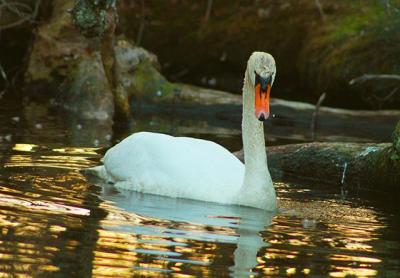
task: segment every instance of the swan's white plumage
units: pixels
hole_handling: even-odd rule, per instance
[[[273,83],[276,71],[275,62],[271,55],[263,52],[254,52],[249,59],[245,75],[243,90],[243,115],[242,126],[245,162],[246,167],[232,154],[227,150],[214,142],[198,139],[183,137],[174,137],[164,134],[144,132],[135,133],[107,151],[103,161],[104,165],[91,168],[88,172],[115,184],[116,187],[142,192],[179,198],[185,198],[227,204],[236,204],[260,208],[272,211],[276,209],[276,195],[268,169],[266,156],[263,125],[255,116],[255,72],[260,76],[271,77]]]
[[[159,133],[139,132],[128,137],[107,152],[104,158],[104,168],[108,175],[110,181],[115,183],[116,187],[160,195],[223,203],[229,203],[238,192],[242,184],[244,173],[244,164],[223,147],[213,142],[204,140],[185,137],[175,137]],[[105,171],[99,167],[99,171]]]

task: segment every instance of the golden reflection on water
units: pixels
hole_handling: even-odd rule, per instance
[[[29,152],[33,152],[36,147],[38,147],[37,145],[33,144],[15,144],[15,146],[13,148],[14,151]]]
[[[201,276],[208,276],[209,271],[206,267],[212,262],[214,257],[213,251],[217,249],[217,244],[210,242],[197,244],[189,238],[177,237],[169,236],[165,233],[163,236],[140,233],[137,234],[124,231],[118,231],[100,229],[95,254],[93,261],[93,274],[101,276],[122,277],[130,277],[133,275],[137,275],[149,277],[154,277],[156,272],[159,275],[163,273],[169,273],[175,277],[196,277],[182,272],[186,264],[191,264],[194,268],[198,267],[202,267],[201,271],[197,271],[197,276],[201,273]],[[149,217],[145,217],[132,213],[127,212],[106,202],[99,205],[110,212],[106,218],[100,222],[102,227],[113,228],[117,228],[121,225],[132,225],[152,227],[161,230],[166,229],[171,223],[162,219],[157,219]],[[187,223],[180,223],[182,231],[199,231],[205,228],[200,225],[195,225]],[[108,253],[103,250],[113,250]]]
[[[26,155],[14,155],[10,158],[9,162],[4,165],[4,167],[46,167],[50,168],[73,169],[79,169],[83,166],[89,167],[88,161],[84,158],[77,156],[47,156],[45,155],[37,157],[33,157]]]
[[[377,274],[377,270],[371,269],[361,268],[341,267],[342,268],[337,268],[341,270],[342,271],[337,271],[331,272],[329,273],[330,277],[375,277]]]
[[[0,275],[18,274],[22,277],[58,275],[69,277],[130,277],[135,276],[156,277],[166,275],[174,277],[225,276],[232,274],[239,276],[302,276],[315,275],[337,277],[352,275],[356,277],[369,277],[384,274],[389,260],[382,234],[387,225],[375,210],[334,199],[301,200],[296,197],[300,194],[309,194],[311,189],[294,189],[285,184],[278,184],[281,212],[264,225],[261,218],[255,222],[245,213],[235,215],[219,214],[209,210],[204,223],[198,220],[198,214],[209,207],[197,205],[181,214],[188,219],[162,217],[159,213],[164,211],[170,216],[179,215],[179,211],[167,213],[170,207],[161,199],[147,203],[149,196],[141,195],[131,203],[140,202],[147,206],[142,212],[139,205],[135,206],[138,211],[129,209],[129,198],[125,208],[118,200],[110,201],[100,192],[101,188],[92,186],[77,170],[94,165],[99,158],[96,148],[49,148],[45,146],[18,143],[13,146],[11,154],[2,157],[3,167],[0,178]],[[399,269],[391,257],[391,269]],[[116,191],[108,196],[118,198],[120,193]],[[248,219],[250,224],[243,225]]]
[[[78,148],[74,147],[56,148],[48,150],[44,147],[32,144],[24,144],[18,143],[13,146],[12,150],[19,152],[24,152],[35,153],[37,148],[41,148],[52,154],[50,155],[29,155],[15,154],[11,155],[8,161],[4,165],[4,167],[47,167],[51,168],[74,169],[80,169],[90,167],[93,163],[92,161],[88,161],[88,156],[97,157],[99,155],[95,152],[100,148]],[[55,155],[59,153],[62,155]]]
[[[65,148],[53,148],[52,151],[64,154],[68,154],[83,155],[93,155],[97,156],[98,154],[95,152],[100,149],[98,148],[93,148],[85,147],[87,148],[79,147],[81,148],[71,147]]]
[[[356,207],[352,204],[348,202],[329,200],[315,200],[306,202],[287,199],[280,202],[283,207],[283,214],[276,217],[275,220],[274,230],[284,236],[276,237],[268,241],[275,246],[284,245],[280,248],[268,248],[268,252],[265,256],[266,259],[295,259],[297,260],[302,257],[312,257],[319,253],[319,260],[325,260],[331,270],[328,274],[333,277],[344,277],[351,275],[358,277],[370,277],[375,276],[378,272],[379,264],[383,262],[379,257],[375,242],[379,241],[380,231],[386,227],[380,221],[375,211],[371,209],[360,207]],[[303,229],[297,228],[289,231],[287,225],[291,221],[285,218],[295,216],[314,221],[319,225],[323,225],[325,229],[322,232],[315,228],[310,228],[304,225],[304,222],[299,224],[303,224]],[[301,251],[297,253],[289,253],[285,252],[287,246],[298,246]],[[285,273],[290,274],[299,273],[300,269],[289,268]],[[312,269],[303,269],[302,274],[315,274]],[[266,271],[272,271],[276,271],[276,268]]]

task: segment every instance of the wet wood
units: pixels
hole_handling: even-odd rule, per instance
[[[297,144],[267,147],[269,169],[275,181],[284,180],[296,180],[296,182],[314,182],[320,184],[331,185],[341,187],[346,190],[359,191],[377,191],[385,193],[392,192],[390,193],[400,198],[400,161],[393,158],[394,152],[391,143],[377,144],[347,143],[316,143]],[[243,161],[243,152],[239,152],[235,154]]]
[[[383,110],[371,111],[342,109],[338,108],[320,107],[318,114],[318,122],[314,127],[314,141],[344,141],[367,142],[386,142],[390,141],[393,128],[400,118],[400,110]],[[229,125],[240,128],[242,113],[242,96],[220,91],[179,84],[179,92],[175,95],[169,94],[169,100],[165,99],[161,102],[157,101],[156,97],[147,100],[143,106],[142,113],[166,112],[188,117],[201,118],[205,120],[215,119]],[[316,108],[313,104],[272,98],[271,103],[271,117],[266,121],[265,126],[266,133],[280,138],[298,142],[313,141],[313,132],[310,128]]]
[[[400,81],[400,75],[394,74],[365,74],[361,76],[353,79],[349,81],[349,85],[354,85],[360,83],[364,83],[365,81],[374,80],[388,80],[393,81],[391,80]]]
[[[392,143],[374,144],[350,143],[339,143],[319,142],[268,147],[267,151],[269,168],[275,180],[295,179],[297,181],[312,181],[321,184],[329,184],[340,186],[345,190],[377,191],[386,194],[390,191],[391,197],[400,198],[400,120],[393,133]],[[244,160],[243,151],[235,153],[239,159]]]

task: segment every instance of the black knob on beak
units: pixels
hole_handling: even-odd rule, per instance
[[[268,84],[271,84],[272,79],[272,75],[267,75],[269,76],[261,77],[255,70],[255,84],[260,84],[261,88],[262,91],[265,92]]]

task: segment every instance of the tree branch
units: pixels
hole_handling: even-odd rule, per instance
[[[1,63],[0,64],[0,73],[1,77],[5,80],[6,84],[9,84],[9,81],[6,73]]]
[[[144,0],[141,0],[141,15],[139,28],[136,39],[136,45],[140,45],[142,40],[143,35],[145,26],[145,4]]]
[[[317,104],[316,103],[315,109],[312,115],[312,119],[310,129],[311,127],[311,137],[314,142],[315,139],[315,132],[317,127],[318,121],[318,115],[320,107],[322,103],[325,99],[326,97],[326,93],[323,93],[319,98]]]
[[[320,1],[321,0],[315,0],[315,4],[320,14],[323,21],[324,21],[326,17],[324,12],[323,9],[322,5]]]
[[[28,21],[33,21],[36,17],[38,13],[41,2],[41,0],[38,0],[35,2],[35,6],[32,12],[33,13],[24,13],[19,10],[17,6],[26,8],[30,6],[28,6],[18,2],[10,3],[4,0],[2,0],[2,4],[3,3],[0,7],[0,8],[5,7],[6,7],[12,12],[16,13],[20,18],[17,20],[8,24],[0,26],[0,31],[16,27]]]
[[[400,75],[394,74],[365,74],[361,76],[353,79],[349,81],[349,85],[355,85],[361,83],[363,83],[370,80],[391,80],[400,81]]]
[[[213,3],[213,0],[208,0],[207,3],[206,13],[205,14],[203,20],[204,23],[207,23],[210,17]]]

